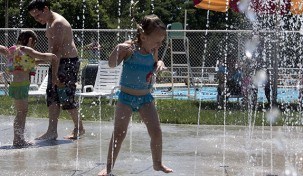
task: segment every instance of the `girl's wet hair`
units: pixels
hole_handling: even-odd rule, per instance
[[[149,35],[156,30],[161,30],[166,31],[166,26],[160,19],[157,15],[151,14],[153,15],[148,15],[144,17],[140,24],[137,24],[137,34],[135,40],[133,42],[136,44],[140,45],[141,43],[140,35],[143,33],[146,35]]]
[[[19,35],[17,40],[17,44],[25,46],[28,44],[30,38],[32,38],[33,42],[36,42],[38,38],[36,33],[34,31],[30,30],[22,30]]]

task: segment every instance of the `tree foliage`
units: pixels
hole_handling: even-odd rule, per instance
[[[153,13],[159,16],[165,24],[169,24],[173,22],[179,22],[184,23],[185,13],[187,13],[187,24],[189,29],[225,29],[231,26],[235,29],[244,27],[237,25],[237,20],[241,21],[243,18],[241,14],[237,13],[229,12],[228,15],[224,13],[210,11],[208,16],[206,10],[195,8],[191,0],[141,0],[136,3],[136,5],[131,6],[131,0],[121,0],[120,6],[118,0],[85,0],[85,4],[82,0],[52,0],[52,10],[64,16],[71,24],[74,29],[94,29],[99,28],[103,29],[126,28],[135,28],[135,24],[139,22],[141,18],[145,15]],[[4,0],[0,0],[0,6],[5,7],[6,1],[8,2],[8,28],[43,28],[44,26],[37,23],[29,15],[26,8],[30,0]],[[5,17],[6,13],[5,8],[0,8],[0,27],[5,28]],[[206,26],[208,20],[210,25]],[[120,19],[120,23],[118,23],[118,19]]]

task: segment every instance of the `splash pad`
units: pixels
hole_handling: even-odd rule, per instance
[[[162,124],[164,144],[163,149],[163,161],[169,166],[174,169],[174,173],[168,175],[266,175],[270,176],[275,175],[302,175],[302,146],[301,141],[302,131],[302,127],[289,126],[277,127],[269,126],[255,127],[252,120],[250,126],[204,126],[198,121],[197,125],[168,125]],[[83,139],[76,141],[63,140],[62,136],[68,133],[72,129],[64,129],[70,122],[60,121],[59,128],[59,137],[57,141],[43,142],[35,141],[35,146],[23,149],[11,149],[11,145],[12,117],[1,117],[1,130],[2,134],[0,140],[1,143],[0,150],[2,173],[5,175],[17,175],[21,173],[25,175],[96,175],[101,168],[104,168],[110,134],[112,130],[112,122],[92,123],[86,121],[85,126],[88,131]],[[124,144],[114,171],[116,175],[167,175],[159,172],[154,172],[152,168],[149,147],[148,148],[149,139],[147,134],[141,135],[146,132],[145,126],[141,124],[131,124],[128,136]],[[28,118],[26,135],[29,140],[41,134],[45,130],[40,128],[47,124],[47,120],[33,119]],[[254,48],[253,44],[250,44],[249,49]]]
[[[249,138],[247,127],[243,126],[226,126],[226,135],[223,135],[224,126],[206,126],[202,125],[197,129],[197,125],[170,125],[162,124],[164,142],[163,161],[173,168],[174,172],[168,175],[197,175],[195,176],[207,175],[292,175],[302,175],[303,154],[302,149],[303,145],[300,137],[303,131],[302,127],[264,127],[255,127],[253,137]],[[102,131],[100,135],[100,123],[96,122],[84,122],[85,125],[89,131],[83,138],[77,141],[64,140],[62,136],[71,130],[64,127],[71,125],[69,121],[61,121],[58,130],[59,136],[56,141],[32,141],[36,144],[30,148],[16,149],[11,149],[11,143],[12,129],[11,124],[8,119],[12,120],[14,118],[1,116],[0,121],[0,126],[1,132],[0,161],[3,175],[93,175],[97,175],[100,169],[106,166],[104,162],[106,157],[109,137],[113,126],[111,122],[102,122]],[[134,123],[129,128],[129,134],[126,138],[120,154],[119,159],[114,170],[115,175],[121,175],[125,176],[136,175],[144,176],[157,175],[167,175],[160,172],[154,172],[152,168],[149,146],[149,138],[144,124]],[[44,131],[44,125],[47,124],[47,119],[38,119],[28,118],[26,135],[29,139],[33,139]],[[222,156],[224,151],[225,155],[224,162]],[[225,139],[225,145],[222,144]]]

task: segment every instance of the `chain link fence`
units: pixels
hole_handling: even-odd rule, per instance
[[[256,71],[263,68],[268,69],[274,68],[275,64],[278,68],[278,85],[294,85],[297,81],[301,79],[302,47],[301,37],[299,32],[287,31],[278,31],[254,32],[249,30],[241,31],[234,30],[230,31],[226,30],[218,31],[186,30],[188,31],[178,30],[170,30],[172,31],[184,33],[189,42],[189,46],[188,50],[190,63],[184,58],[180,57],[174,57],[174,63],[190,64],[193,79],[191,80],[201,83],[214,85],[218,83],[216,74],[219,63],[226,65],[228,62],[232,62],[242,69],[243,73],[250,75],[254,75]],[[99,60],[107,60],[113,48],[118,44],[133,37],[136,32],[128,29],[98,29],[84,29],[82,30],[74,30],[74,38],[79,54],[81,61],[81,69],[83,69],[87,64],[91,64]],[[0,45],[12,46],[16,41],[18,35],[21,29],[0,29]],[[47,41],[44,29],[32,29],[38,34],[38,42],[36,46],[37,51],[48,52]],[[171,58],[170,47],[166,40],[159,51],[159,58],[162,58],[165,64],[170,68],[171,64]],[[5,73],[5,67],[6,59],[0,56],[0,72],[4,73],[0,82],[1,86],[10,81],[10,77]],[[159,79],[159,83],[171,83],[171,72],[166,72],[166,74],[162,74]],[[93,41],[100,43],[100,50],[94,51],[84,47],[88,45]],[[184,71],[173,68],[175,74],[182,74]],[[184,44],[180,41],[172,44],[178,47]],[[183,79],[176,79],[175,82],[185,83]],[[252,55],[248,57],[248,52],[251,50]],[[80,70],[80,77],[82,71]],[[81,83],[81,79],[78,81]]]

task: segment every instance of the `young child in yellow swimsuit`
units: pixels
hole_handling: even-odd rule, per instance
[[[16,110],[16,116],[14,120],[14,135],[13,146],[18,147],[25,147],[32,144],[24,140],[24,134],[26,117],[28,110],[28,94],[30,83],[30,76],[35,74],[35,68],[36,64],[51,62],[53,71],[52,73],[53,80],[52,78],[53,85],[57,84],[58,82],[57,72],[58,68],[58,59],[55,54],[49,53],[42,53],[32,49],[35,45],[37,41],[37,36],[34,31],[30,30],[23,30],[18,37],[17,44],[9,48],[3,47],[5,46],[0,46],[0,53],[7,57],[7,69],[9,73],[11,73],[13,78],[10,84],[9,89],[9,96],[14,99],[14,103]]]

